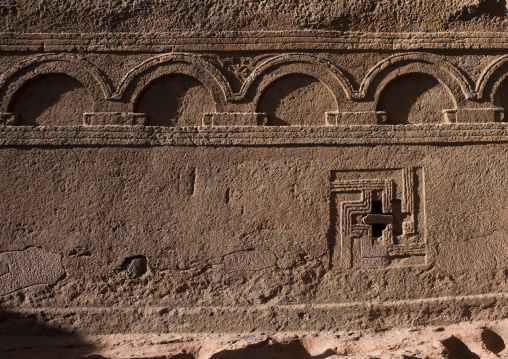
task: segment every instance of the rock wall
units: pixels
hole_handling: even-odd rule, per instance
[[[289,0],[285,1],[269,0],[257,2],[242,0],[205,0],[201,1],[185,0],[176,1],[158,0],[71,0],[67,1],[51,0],[28,1],[22,0],[1,0],[0,5],[0,23],[7,31],[24,32],[156,32],[196,30],[201,31],[225,31],[292,30],[313,29],[347,31],[391,31],[395,32],[444,31],[477,31],[481,30],[504,31],[507,25],[506,18],[507,5],[505,0],[299,0]]]
[[[448,358],[507,358],[508,212],[506,202],[508,135],[508,37],[504,31],[506,11],[505,1],[425,1],[259,2],[220,2],[0,1],[0,57],[0,352],[3,358]]]

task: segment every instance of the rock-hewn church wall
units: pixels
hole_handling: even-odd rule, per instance
[[[224,1],[207,2],[187,1],[46,1],[32,2],[0,0],[0,226],[0,353],[7,358],[273,358],[502,358],[508,338],[507,306],[508,246],[508,115],[508,59],[507,4],[503,1],[268,1],[262,2]]]

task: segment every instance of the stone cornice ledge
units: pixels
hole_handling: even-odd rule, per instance
[[[379,302],[362,302],[319,304],[303,304],[240,306],[201,306],[185,307],[173,306],[113,307],[73,307],[69,308],[51,307],[27,308],[4,308],[3,319],[7,324],[10,311],[29,318],[43,318],[48,321],[57,318],[65,318],[65,325],[67,332],[76,332],[82,334],[105,335],[119,332],[118,323],[123,323],[131,333],[180,333],[203,332],[215,333],[223,331],[223,325],[227,322],[228,330],[245,333],[257,331],[275,332],[288,331],[348,331],[362,329],[382,329],[403,328],[430,325],[449,325],[464,321],[464,310],[472,310],[468,321],[487,320],[500,317],[499,312],[508,305],[508,293],[489,293],[475,295],[399,300]],[[24,336],[37,331],[37,326],[25,328]],[[93,323],[100,320],[101,324],[99,332]],[[442,313],[438,316],[428,315],[431,311]],[[303,311],[306,315],[300,316]]]
[[[496,50],[508,49],[508,32],[419,32],[397,33],[346,32],[310,30],[306,31],[206,32],[136,33],[0,33],[0,51],[27,51],[32,52],[83,51],[95,52],[108,51],[165,52],[176,51],[238,51],[287,50],[417,50],[461,49]]]
[[[485,123],[479,124],[385,125],[359,126],[327,126],[319,127],[297,126],[280,127],[258,126],[229,127],[225,126],[177,127],[125,126],[76,126],[60,127],[0,126],[0,146],[136,146],[289,146],[302,145],[327,146],[415,144],[498,143],[508,142],[508,123]]]

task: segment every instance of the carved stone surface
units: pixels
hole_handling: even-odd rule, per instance
[[[65,274],[61,262],[61,258],[59,254],[47,253],[36,248],[30,248],[23,251],[11,252],[6,252],[0,253],[0,261],[3,265],[5,269],[0,277],[0,295],[4,295],[21,289],[40,284],[46,284],[53,285]]]
[[[425,238],[422,236],[425,216],[423,189],[425,185],[423,181],[423,169],[406,168],[393,170],[333,171],[331,188],[332,194],[332,231],[333,235],[331,248],[335,249],[332,255],[332,264],[340,268],[383,266],[404,264],[417,265],[425,265],[428,258]]]
[[[231,1],[0,1],[0,357],[5,358],[320,358],[508,358],[507,341],[508,216],[506,187],[508,182],[508,61],[507,4],[498,0],[432,1]]]

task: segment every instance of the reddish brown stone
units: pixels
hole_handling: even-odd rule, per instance
[[[508,39],[505,1],[470,0],[425,1],[142,1],[11,1],[0,2],[0,353],[0,357],[29,358],[81,357],[96,358],[482,358],[506,357],[507,241],[508,128],[505,114],[508,103]]]

